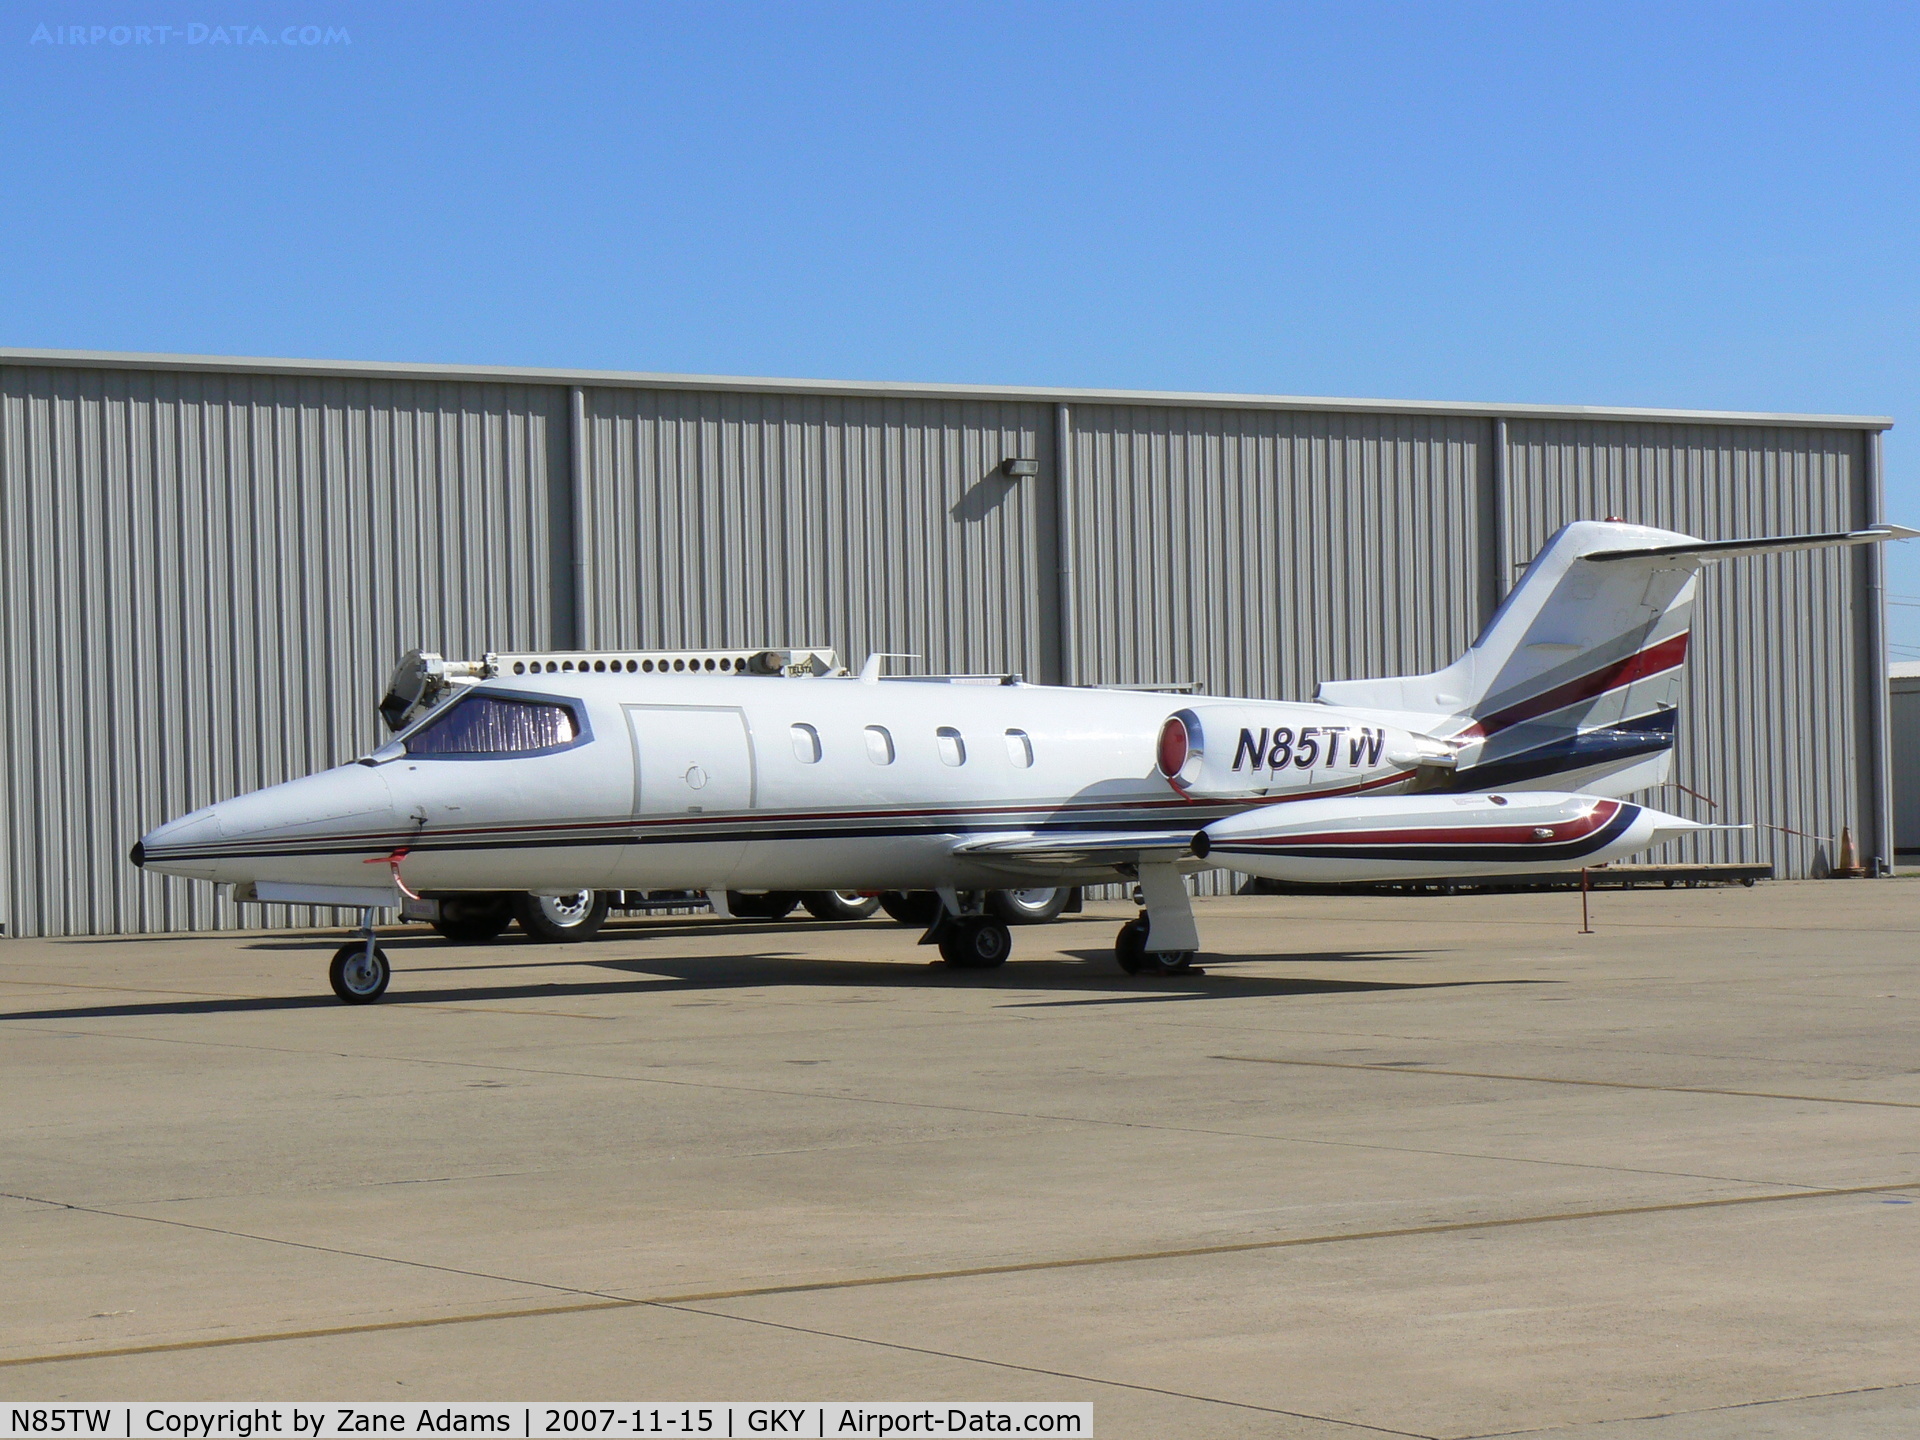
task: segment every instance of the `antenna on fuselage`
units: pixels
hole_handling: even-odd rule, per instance
[[[876,684],[880,680],[884,660],[889,658],[920,659],[919,655],[900,652],[871,652],[858,673],[858,680],[864,684]]]

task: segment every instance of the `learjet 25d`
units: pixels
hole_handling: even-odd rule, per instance
[[[246,900],[383,907],[414,897],[634,890],[936,892],[942,901],[925,937],[956,968],[999,966],[1011,951],[1010,931],[981,901],[995,887],[1137,882],[1144,910],[1120,931],[1115,956],[1128,973],[1175,973],[1190,967],[1199,942],[1184,876],[1211,867],[1299,883],[1537,874],[1601,864],[1707,826],[1625,798],[1667,780],[1698,573],[1704,563],[1732,556],[1905,538],[1920,533],[1891,525],[1847,533],[1714,542],[1618,521],[1575,521],[1552,536],[1465,655],[1431,675],[1322,683],[1312,704],[1033,685],[1008,677],[882,677],[878,655],[858,673],[774,680],[743,673],[629,673],[627,666],[517,666],[471,679],[359,761],[222,802],[158,827],[132,848],[136,865],[237,887]],[[335,955],[330,981],[349,1004],[378,999],[392,973],[373,937],[370,908],[365,937]]]

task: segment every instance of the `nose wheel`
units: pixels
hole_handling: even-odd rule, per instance
[[[334,955],[329,968],[329,981],[334,993],[344,1004],[357,1005],[372,1003],[384,994],[391,980],[391,966],[385,953],[377,946],[371,910],[364,912],[364,932],[362,937],[340,948]]]
[[[355,942],[343,947],[335,954],[329,969],[329,978],[332,989],[342,1002],[352,1005],[367,1004],[378,1000],[387,989],[391,978],[391,966],[384,952],[377,947],[371,947]]]

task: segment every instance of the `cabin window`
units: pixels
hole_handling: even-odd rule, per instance
[[[966,760],[966,752],[964,740],[959,731],[953,727],[943,726],[936,731],[940,758],[944,764],[955,767],[963,765]]]
[[[872,763],[879,765],[891,765],[895,759],[895,749],[890,732],[883,726],[866,726],[865,733],[867,752]]]
[[[817,730],[810,724],[797,723],[791,726],[791,738],[795,758],[806,765],[819,762],[822,756],[821,742]]]
[[[1028,768],[1032,766],[1034,758],[1032,744],[1026,732],[1018,729],[1009,729],[1004,733],[1009,761],[1018,768]]]
[[[438,718],[405,738],[404,745],[407,754],[433,756],[502,756],[535,754],[569,746],[579,738],[580,727],[572,708],[564,704],[474,694],[460,700]]]

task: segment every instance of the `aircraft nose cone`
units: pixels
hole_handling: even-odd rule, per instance
[[[139,838],[127,854],[133,866],[168,874],[181,874],[201,878],[212,878],[199,863],[190,861],[182,868],[180,847],[200,844],[217,837],[218,832],[211,808],[206,808],[157,826]]]
[[[221,802],[209,811],[222,838],[243,840],[293,830],[304,832],[330,826],[336,830],[361,817],[382,815],[391,808],[391,795],[386,777],[375,769],[354,764],[272,786]]]

